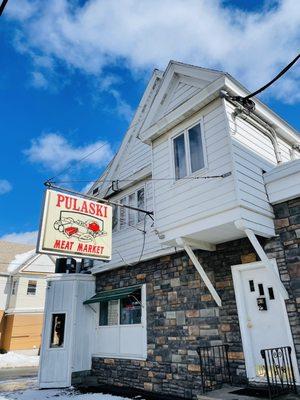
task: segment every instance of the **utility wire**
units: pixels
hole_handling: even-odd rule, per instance
[[[227,177],[231,175],[231,171],[226,173],[218,175],[204,176],[199,176],[185,177],[178,179],[174,177],[164,178],[151,178],[141,179],[144,181],[172,181],[191,180],[210,179],[223,178]],[[138,180],[136,179],[105,179],[101,180],[79,180],[57,181],[52,181],[51,183],[55,184],[76,183],[90,183],[121,182],[138,182]]]
[[[80,163],[89,157],[93,154],[100,150],[102,148],[108,144],[106,142],[94,150],[84,156],[80,159],[75,161],[76,164],[78,164]],[[54,179],[66,172],[70,170],[73,166],[72,162],[71,165],[70,165],[61,171],[56,175],[53,177],[48,179],[46,182],[52,182],[53,180]],[[92,182],[91,180],[90,182]]]
[[[269,82],[259,89],[252,93],[242,98],[245,100],[247,100],[253,97],[267,89],[269,87],[282,76],[298,61],[300,57],[300,53],[284,68]]]
[[[1,16],[8,1],[9,0],[3,0],[0,6],[0,16]]]

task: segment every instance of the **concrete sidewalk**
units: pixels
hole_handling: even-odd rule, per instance
[[[203,395],[198,395],[197,398],[199,400],[263,400],[265,399],[261,397],[252,397],[243,395],[239,395],[231,393],[233,391],[241,389],[240,387],[226,386],[222,388]],[[278,397],[278,400],[300,400],[300,395],[296,394],[290,394]],[[268,396],[264,398],[267,399],[268,400]]]

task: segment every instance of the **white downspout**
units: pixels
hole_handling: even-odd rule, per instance
[[[199,273],[202,279],[212,296],[219,307],[221,307],[222,303],[221,299],[215,289],[210,280],[193,251],[191,247],[187,244],[183,238],[180,238],[176,240],[176,241],[178,245],[183,247],[189,256],[195,267]]]

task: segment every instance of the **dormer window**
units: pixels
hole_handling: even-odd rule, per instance
[[[177,180],[181,179],[198,171],[205,167],[204,156],[204,152],[203,139],[201,131],[201,127],[200,122],[192,127],[187,129],[183,132],[173,138],[174,170],[175,168],[175,179]]]

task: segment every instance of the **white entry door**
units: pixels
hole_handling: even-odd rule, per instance
[[[265,379],[264,363],[260,351],[263,349],[274,348],[284,346],[291,346],[292,350],[292,360],[297,381],[299,381],[299,376],[298,369],[296,365],[296,357],[289,323],[284,300],[276,288],[273,284],[268,271],[261,262],[255,263],[243,264],[232,267],[233,278],[243,345],[248,378],[251,380],[260,381]],[[273,260],[275,270],[278,271],[275,260]]]
[[[73,290],[74,285],[72,281],[68,282],[54,281],[47,290],[45,309],[44,323],[42,339],[41,354],[39,374],[39,388],[54,388],[69,387],[71,383],[72,344],[72,327],[74,295]]]

